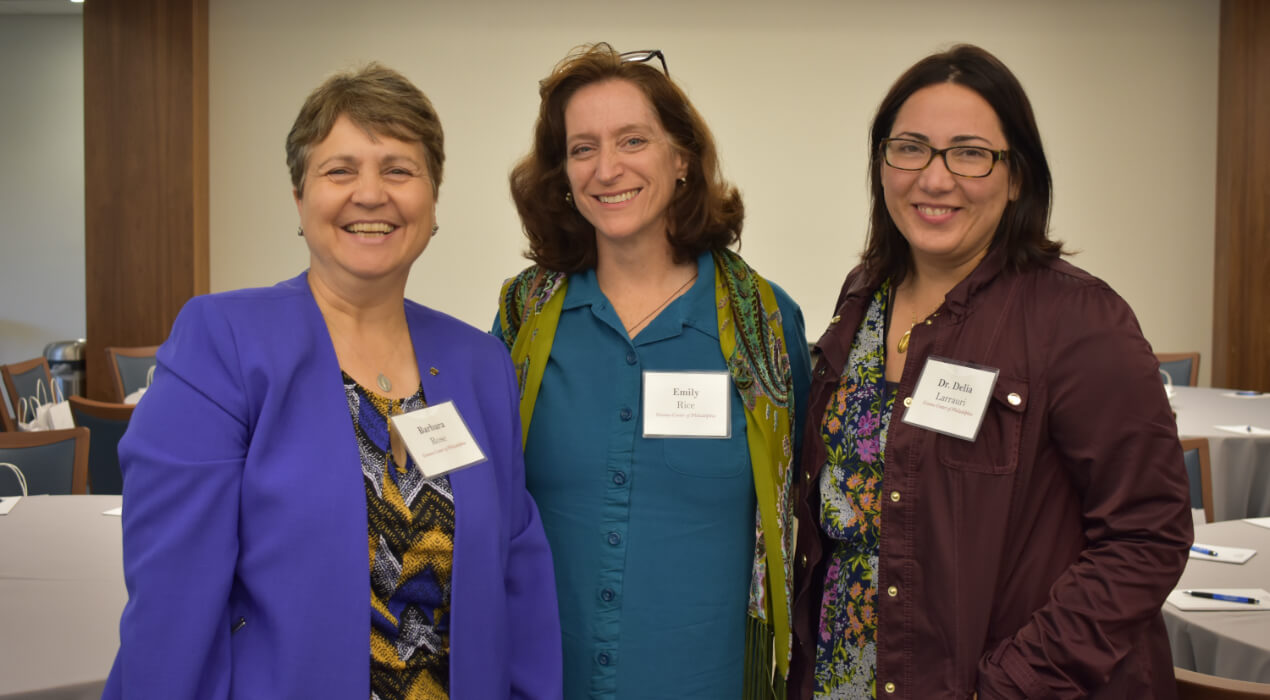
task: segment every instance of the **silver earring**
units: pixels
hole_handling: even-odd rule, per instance
[[[678,186],[682,186],[686,185],[687,181],[686,177],[681,177],[676,180],[676,182]]]
[[[571,192],[566,192],[564,196],[564,200],[572,207],[576,209],[576,205],[575,204]]]
[[[301,237],[305,235],[304,234],[302,227],[298,227],[297,229],[297,233],[296,235]]]
[[[434,224],[432,228],[432,234],[435,235],[439,230],[439,224]]]

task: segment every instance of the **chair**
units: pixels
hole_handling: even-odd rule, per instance
[[[0,461],[15,464],[26,477],[29,495],[48,494],[62,495],[86,493],[88,469],[89,429],[81,427],[71,429],[31,432],[0,433]],[[6,471],[0,472],[0,496],[20,495],[17,479]]]
[[[1270,700],[1270,684],[1229,679],[1208,675],[1185,669],[1174,667],[1179,700]]]
[[[91,438],[88,459],[88,486],[91,494],[110,494],[117,495],[122,493],[122,477],[118,459],[118,443],[126,430],[135,405],[103,402],[72,395],[68,400],[75,424],[89,429]]]
[[[111,374],[115,390],[115,402],[123,402],[126,396],[141,388],[146,387],[149,370],[156,364],[155,356],[158,346],[144,346],[142,347],[112,347],[106,349],[111,370]]]
[[[1186,352],[1184,353],[1155,353],[1161,369],[1169,375],[1174,385],[1187,386],[1196,386],[1198,382],[1200,358],[1200,352]]]
[[[1203,508],[1206,522],[1211,523],[1214,517],[1212,478],[1208,440],[1204,438],[1189,438],[1180,440],[1190,486],[1190,500],[1192,509]]]
[[[41,397],[46,401],[51,399],[52,378],[48,362],[42,356],[37,358],[17,363],[0,366],[0,376],[2,376],[5,388],[13,409],[13,414],[19,422],[24,417],[19,414],[20,410],[19,405],[20,399],[32,397],[37,394],[37,385],[41,379],[44,384],[44,392]],[[6,431],[10,430],[6,421]]]

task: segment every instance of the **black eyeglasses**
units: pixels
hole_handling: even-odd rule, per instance
[[[902,138],[887,138],[882,140],[880,147],[883,158],[887,165],[900,170],[911,171],[922,171],[931,164],[936,156],[941,156],[948,171],[955,175],[971,178],[980,178],[989,176],[998,162],[1007,158],[1008,150],[996,150],[975,146],[956,146],[937,150],[925,142]]]
[[[659,60],[662,66],[664,74],[669,78],[669,74],[664,55],[662,51],[658,49],[644,50],[625,52],[619,54],[620,61],[639,63],[648,62],[655,58]]]

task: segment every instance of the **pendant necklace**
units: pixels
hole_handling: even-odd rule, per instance
[[[657,313],[669,304],[674,298],[688,287],[696,280],[698,275],[695,271],[691,278],[673,292],[662,302],[638,322],[627,328],[628,336],[633,337],[635,331],[652,318]]]
[[[392,391],[392,383],[382,372],[377,375],[376,381],[379,388],[386,393]]]
[[[897,343],[896,348],[897,353],[903,354],[907,351],[910,341],[912,329],[919,323],[919,319],[914,314],[909,329],[905,331]],[[931,319],[938,315],[933,311],[922,319],[929,324]]]

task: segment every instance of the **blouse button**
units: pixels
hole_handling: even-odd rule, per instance
[[[633,414],[632,410],[628,407],[626,407],[621,409],[620,414],[619,414],[622,421],[628,421],[632,418]]]
[[[603,601],[607,602],[611,602],[615,597],[615,592],[611,589],[606,588],[602,590],[600,596]]]
[[[904,401],[903,399],[903,404],[906,408],[911,406],[912,402],[912,398],[910,395],[909,397],[905,397]]]
[[[899,502],[901,499],[901,495],[899,491],[891,491],[890,497],[893,502]]]
[[[612,477],[612,482],[617,485],[624,485],[626,482],[626,475],[622,472],[619,471],[614,473]]]
[[[1021,405],[1022,401],[1021,396],[1017,393],[1011,392],[1007,397],[1007,402],[1013,406],[1017,406]]]
[[[615,532],[610,532],[607,536],[607,542],[611,545],[616,546],[621,543],[621,537],[619,533]]]
[[[626,362],[630,365],[634,365],[638,361],[638,357],[634,351],[629,351],[626,357]]]
[[[887,682],[884,686],[885,691],[889,694],[893,694],[897,688],[893,682]]]
[[[888,587],[887,592],[890,597],[896,597],[898,594],[898,588],[893,585]]]
[[[601,666],[606,666],[610,665],[611,659],[608,653],[600,653],[597,659]]]

